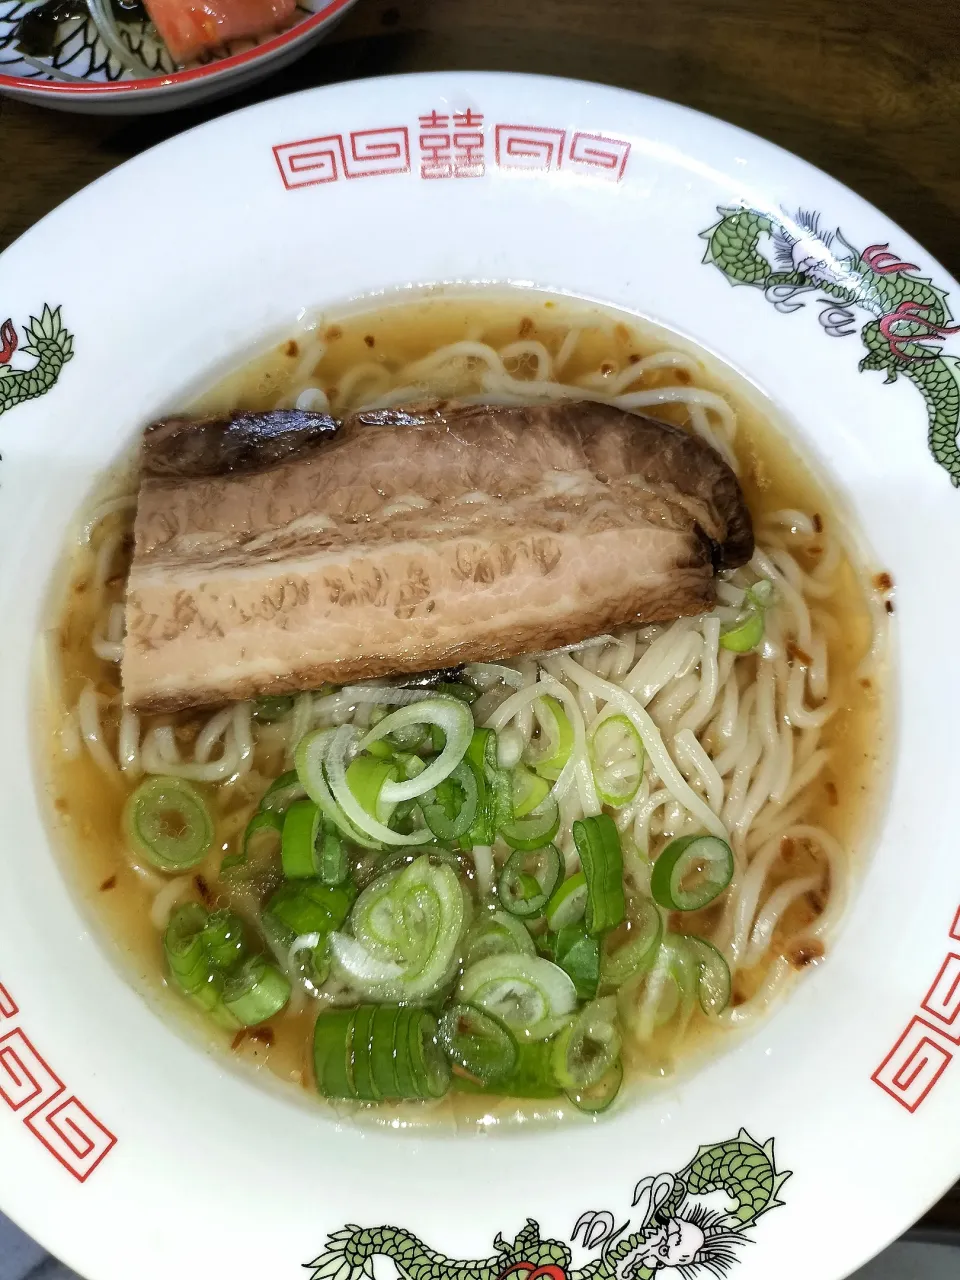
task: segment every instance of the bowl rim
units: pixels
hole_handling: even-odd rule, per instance
[[[234,126],[233,116],[243,117],[253,127],[252,132],[257,134],[258,115],[262,114],[265,122],[269,116],[271,127],[282,120],[285,128],[299,123],[299,104],[309,103],[313,105],[322,101],[324,105],[335,109],[330,112],[335,120],[324,123],[327,128],[345,128],[356,123],[351,117],[345,124],[336,123],[341,119],[339,108],[356,108],[360,119],[357,124],[371,124],[375,121],[366,117],[366,111],[375,105],[379,111],[378,99],[385,88],[400,88],[407,84],[443,86],[449,91],[455,89],[462,94],[465,89],[468,94],[481,88],[492,89],[502,84],[520,93],[539,89],[548,101],[559,97],[561,93],[577,98],[578,110],[583,109],[589,126],[599,129],[608,128],[607,107],[615,101],[627,106],[631,101],[635,103],[638,112],[648,113],[649,119],[636,126],[636,134],[647,142],[650,154],[662,159],[669,159],[672,155],[673,125],[683,120],[687,127],[701,130],[703,136],[699,140],[700,145],[692,148],[695,152],[703,149],[710,141],[717,142],[721,136],[730,142],[729,154],[737,163],[752,164],[754,160],[763,161],[764,185],[772,173],[776,173],[778,165],[783,165],[789,178],[805,178],[816,186],[818,201],[822,192],[831,195],[840,209],[844,224],[847,213],[855,213],[859,216],[869,214],[883,234],[897,232],[897,249],[911,256],[919,255],[918,260],[935,273],[937,281],[948,288],[955,300],[960,288],[945,269],[889,218],[878,209],[840,181],[798,157],[763,138],[740,129],[730,123],[677,104],[613,86],[594,85],[589,82],[572,80],[556,77],[537,76],[509,73],[489,73],[466,71],[447,71],[436,73],[416,73],[397,76],[377,77],[373,86],[367,81],[348,83],[319,87],[251,107],[204,124],[188,132],[195,138],[207,131],[199,146],[211,154],[215,133],[228,127],[224,121],[230,121]],[[895,1134],[897,1150],[903,1150],[904,1164],[915,1172],[921,1169],[925,1170],[917,1182],[925,1189],[925,1195],[915,1193],[909,1197],[903,1195],[904,1178],[887,1179],[899,1193],[895,1200],[890,1188],[879,1185],[876,1179],[884,1173],[879,1162],[864,1161],[863,1154],[869,1150],[872,1141],[869,1128],[862,1131],[862,1145],[848,1143],[848,1153],[837,1158],[835,1162],[831,1160],[823,1160],[825,1171],[831,1176],[836,1176],[830,1165],[835,1164],[836,1174],[848,1167],[854,1158],[869,1172],[864,1178],[865,1187],[849,1186],[844,1188],[843,1218],[842,1222],[848,1241],[853,1240],[853,1244],[845,1242],[843,1258],[844,1274],[848,1274],[851,1266],[859,1265],[864,1261],[868,1251],[872,1251],[886,1243],[906,1225],[906,1217],[934,1202],[948,1182],[956,1176],[956,1145],[946,1140],[939,1143],[930,1143],[930,1134],[939,1125],[937,1131],[941,1133],[956,1114],[960,1094],[955,1083],[952,1087],[949,1083],[935,1095],[934,1104],[924,1110],[921,1123],[916,1123],[910,1133],[903,1129],[904,1116],[895,1112],[886,1113],[882,1123],[875,1123],[875,1137],[886,1140]],[[895,914],[898,905],[894,900],[895,896],[888,881],[877,881],[872,892],[868,891],[868,881],[864,881],[847,909],[839,938],[843,944],[843,963],[847,966],[856,940],[868,932],[865,911],[869,895],[870,908],[879,905]],[[821,973],[810,976],[805,984],[795,990],[787,1004],[792,1011],[791,1022],[815,1018],[816,997],[838,985],[839,979],[835,975],[828,984]],[[800,1225],[815,1219],[816,1209],[824,1207],[824,1188],[816,1184],[816,1179],[796,1177],[791,1188],[791,1197],[801,1211]],[[796,1245],[793,1235],[795,1218],[790,1226],[775,1214],[775,1221],[770,1224],[778,1251],[775,1255],[774,1261],[789,1260],[791,1247]],[[416,1215],[409,1205],[411,1196],[415,1194],[416,1187],[405,1171],[405,1177],[412,1185],[405,1185],[391,1191],[398,1197],[398,1203],[406,1202],[409,1208],[397,1212],[403,1212],[419,1228],[421,1220],[433,1222],[435,1211],[432,1204],[428,1210],[418,1205]],[[624,305],[617,302],[621,291],[630,287],[629,279],[626,284],[622,284],[612,293],[605,287],[599,295],[595,289],[586,290],[570,283],[571,295],[586,302],[597,301],[614,308]],[[652,315],[663,323],[670,325],[682,334],[700,342],[707,350],[716,354],[715,344],[696,331],[691,332],[685,320],[678,321],[659,314],[652,303],[634,314]],[[925,900],[918,905],[926,911],[931,905],[931,890],[936,889],[937,899],[934,905],[937,920],[946,909],[942,897],[943,880],[938,877],[936,881],[917,886],[919,896]],[[726,1105],[723,1101],[721,1090],[718,1098],[711,1099],[711,1133],[703,1136],[718,1137],[727,1130],[727,1120],[723,1119]],[[789,414],[789,400],[774,392],[773,388],[786,373],[782,369],[772,368],[762,379],[763,389]],[[504,1176],[507,1171],[502,1168],[497,1168],[490,1180],[491,1201],[495,1202],[498,1195],[504,1196],[512,1185],[511,1177]],[[457,207],[452,201],[455,186],[465,188],[467,184],[442,183],[436,184],[430,183],[431,189],[445,193],[437,204],[444,214]],[[734,1073],[734,1068],[741,1055],[736,1050],[724,1056],[722,1068],[706,1068],[713,1071],[713,1080],[722,1082],[730,1079]],[[927,945],[931,952],[937,950],[937,962],[942,956],[940,933],[925,923],[923,955],[927,956]],[[727,168],[721,165],[716,169],[697,161],[710,183],[720,180],[725,187],[731,182]],[[456,1226],[458,1235],[462,1232],[470,1237],[471,1247],[476,1243],[477,1232],[485,1235],[481,1226],[462,1219],[457,1215]],[[150,149],[149,155],[166,152],[172,157],[178,148],[184,145],[184,134]],[[344,182],[332,188],[313,186],[313,191],[332,190],[340,200],[347,192],[365,189],[365,184]],[[363,1187],[364,1217],[353,1221],[369,1220],[369,1210],[375,1202],[379,1188]],[[733,294],[723,293],[731,308],[731,314],[736,314],[734,309],[740,306],[740,302],[748,296],[753,297],[751,291],[738,289]],[[263,136],[257,135],[258,144],[263,148],[263,168],[257,172],[265,173],[268,167],[273,174],[265,143],[272,143],[275,135],[267,137],[265,131],[261,131]],[[933,486],[928,483],[930,475],[934,475],[942,483],[944,478],[926,470],[930,466],[928,454],[917,446],[910,446],[916,448],[924,466],[923,476],[926,487],[932,490]],[[47,1238],[56,1239],[55,1230],[59,1229],[61,1240],[66,1227],[62,1224],[55,1224],[56,1215],[49,1215],[49,1228],[45,1222],[42,1234]],[[783,1009],[777,1017],[777,1046],[778,1054],[785,1047],[790,1048],[793,1043],[783,1036]],[[872,1121],[876,1120],[877,1108],[870,1105],[870,1100],[877,1101],[880,1097],[879,1089],[876,1093],[870,1093],[865,1106],[859,1106],[858,1113],[862,1112]],[[834,1217],[821,1225],[826,1234],[838,1232],[838,1224],[841,1220],[836,1217],[841,1208],[832,1208],[828,1202],[827,1207]],[[872,1066],[874,1048],[879,1048],[871,1035],[868,1043],[856,1045],[858,1063],[862,1056],[870,1055]],[[902,724],[895,735],[896,744],[894,768],[899,764],[905,740],[904,730]],[[778,1094],[776,1098],[755,1099],[757,1112],[769,1111],[775,1102],[778,1106],[783,1103]],[[725,358],[734,369],[748,374],[754,367],[752,363],[747,365],[730,353]],[[868,408],[871,400],[866,387],[857,382],[856,387],[858,405]],[[911,1011],[915,1011],[917,996],[913,989],[916,973],[911,969],[910,983],[906,1001]],[[830,368],[830,361],[824,357],[827,349],[817,346],[816,368]],[[759,326],[752,318],[749,325],[749,334],[765,335],[770,326],[764,325],[761,318]],[[899,1008],[904,1004],[905,996],[903,989],[899,988],[891,994],[890,1004]],[[832,461],[826,468],[826,475],[840,481],[842,477],[842,469]],[[613,1131],[604,1125],[596,1129],[581,1131],[596,1136],[602,1133],[608,1144]],[[522,285],[526,283],[538,287],[544,287],[544,283],[524,276],[511,279],[510,283]],[[897,634],[901,625],[909,628],[911,624],[911,612],[909,607],[903,609],[903,616],[897,620]],[[908,414],[903,416],[919,422],[918,410],[919,402],[911,398]],[[958,911],[949,935],[960,943],[960,911]],[[879,416],[883,421],[894,416],[894,403],[892,399]],[[672,1114],[665,1117],[670,1121],[671,1131],[683,1130],[684,1124]],[[818,456],[825,464],[827,460],[821,448],[811,448],[808,455],[811,461]],[[901,583],[898,576],[898,591],[903,591],[908,606],[911,583]],[[870,456],[882,454],[882,440],[876,444],[871,436]],[[885,462],[882,466],[883,477],[894,476],[899,480],[901,473],[891,470]],[[451,1242],[432,1230],[432,1243],[447,1245]],[[148,1006],[131,990],[127,993],[136,1001],[138,1010],[144,1011]],[[416,1147],[405,1143],[404,1156],[411,1156],[411,1168]],[[24,1169],[15,1175],[18,1181],[25,1185],[30,1181]],[[119,167],[121,171],[143,163],[143,157],[138,157],[127,165]],[[543,1145],[560,1153],[560,1144],[551,1139]],[[805,345],[805,339],[795,330],[794,337],[799,349]],[[555,1135],[563,1135],[564,1141],[568,1140],[571,1129],[554,1130]],[[659,1151],[661,1141],[668,1145],[671,1140],[666,1132],[662,1140],[658,1134],[656,1147]],[[587,1155],[594,1154],[599,1150],[598,1145],[584,1146]],[[575,197],[582,188],[573,182],[568,188]],[[783,186],[773,183],[773,191],[778,195],[785,192]],[[39,235],[36,241],[31,240],[28,252],[33,253],[39,241]],[[756,1130],[758,1139],[763,1140],[769,1129]],[[639,1113],[639,1109],[632,1108],[621,1117],[625,1123],[627,1115]],[[882,552],[881,544],[870,539],[875,551]],[[882,828],[885,834],[889,829],[889,812]],[[867,870],[868,878],[874,873],[876,866],[875,861]],[[897,665],[901,676],[906,668],[902,659]],[[743,181],[749,193],[749,179],[740,180],[738,175],[737,186]],[[26,236],[12,248],[24,248]],[[107,305],[106,301],[95,299],[96,308]],[[773,1018],[762,1023],[763,1027],[773,1027]],[[941,488],[936,490],[937,496],[952,492]],[[693,261],[688,258],[683,261],[692,271]],[[641,1171],[647,1172],[650,1163],[645,1160]],[[748,1271],[750,1276],[762,1274],[758,1269]],[[960,1034],[960,1015],[955,1028],[951,1028]],[[691,1154],[684,1139],[684,1156]],[[485,1238],[483,1246],[484,1250],[489,1249],[489,1238]],[[414,107],[406,104],[412,118],[415,113]],[[535,1134],[523,1141],[538,1142]],[[623,1161],[619,1156],[616,1162],[618,1168],[622,1168]],[[879,504],[884,495],[879,493],[874,501]],[[748,1055],[753,1057],[756,1049],[755,1042]],[[830,1276],[839,1276],[840,1271],[830,1270]],[[953,523],[955,507],[951,507],[950,519]],[[841,1079],[840,1088],[845,1091],[846,1085],[845,1080]],[[787,1159],[794,1165],[794,1157],[785,1153]],[[127,1116],[127,1123],[132,1126],[132,1113]],[[518,180],[516,188],[518,192],[524,189]],[[39,1230],[39,1215],[32,1220],[38,1224],[35,1229]],[[910,641],[911,646],[915,644],[916,637],[915,632]],[[258,1096],[267,1097],[266,1091],[258,1091]],[[917,727],[915,722],[911,727],[911,731],[916,734]],[[676,1109],[677,1115],[685,1109],[679,1105]],[[28,236],[32,237],[38,233],[36,227]],[[884,520],[890,524],[887,513],[884,509]],[[165,358],[172,360],[175,356],[169,352]],[[830,1265],[837,1267],[842,1264],[836,1260]],[[881,1080],[871,1077],[883,1089]],[[339,100],[341,94],[344,99],[350,99],[342,104]],[[593,203],[584,199],[584,208]],[[633,302],[624,308],[633,311]],[[791,182],[789,189],[792,197],[794,189]],[[3,913],[3,905],[0,901],[0,918]],[[590,260],[585,258],[586,265],[582,270],[586,270]],[[488,1216],[488,1209],[485,1204],[484,1217]],[[75,1250],[78,1246],[73,1242],[70,1250]],[[883,1049],[887,1047],[885,1031]],[[869,1233],[867,1229],[867,1217],[870,1221]],[[862,959],[857,961],[858,968],[863,963]],[[124,1009],[129,1003],[124,997]],[[959,1034],[954,1044],[960,1044]],[[78,1053],[84,1054],[86,1049],[79,1049]],[[811,1125],[810,1129],[818,1129],[818,1125]],[[932,987],[927,999],[934,994]],[[54,218],[58,216],[59,211],[49,217]],[[370,294],[370,301],[374,300],[375,294]],[[169,1035],[169,1028],[164,1028],[165,1034]],[[30,284],[31,291],[35,288],[35,283]],[[861,1016],[861,1010],[857,1009],[857,1017]],[[481,283],[481,278],[476,278],[474,282]],[[106,181],[110,181],[114,175],[109,175]],[[888,246],[870,246],[879,249]],[[700,264],[705,261],[697,255]],[[508,278],[497,275],[498,280]],[[947,1055],[948,1063],[953,1052]],[[888,1102],[884,1100],[882,1105],[889,1106]],[[929,913],[925,918],[926,923],[930,918]],[[524,177],[523,182],[533,181]],[[931,510],[930,519],[936,514]],[[150,1011],[151,1020],[156,1016]],[[279,199],[279,188],[274,188],[277,193]],[[821,445],[819,437],[815,444]],[[870,932],[875,928],[870,923]],[[723,155],[727,156],[727,150],[723,150]],[[917,1139],[911,1145],[911,1138]],[[273,191],[269,198],[273,201]],[[119,1275],[123,1272],[110,1272]],[[635,136],[632,130],[629,136]],[[73,209],[80,208],[79,203]],[[886,558],[881,554],[881,561]],[[823,1157],[818,1152],[818,1159]],[[948,1171],[948,1178],[943,1176]],[[465,279],[461,274],[459,280]],[[797,1273],[790,1271],[791,1276]],[[898,420],[898,428],[902,423]]]
[[[112,82],[57,82],[0,73],[0,90],[7,88],[32,92],[40,96],[47,94],[63,97],[75,95],[94,98],[140,93],[144,96],[239,68],[280,51],[327,22],[338,13],[354,4],[357,0],[328,0],[319,11],[250,49],[199,67],[149,78]]]

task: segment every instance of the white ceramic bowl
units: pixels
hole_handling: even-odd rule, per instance
[[[451,73],[350,84],[272,101],[185,134],[126,164],[48,217],[0,258],[0,296],[22,346],[1,380],[0,605],[0,759],[0,1205],[90,1280],[229,1274],[236,1280],[296,1277],[313,1258],[329,1280],[391,1273],[368,1259],[379,1250],[414,1280],[495,1280],[501,1274],[609,1278],[599,1254],[585,1272],[582,1227],[568,1260],[572,1229],[586,1211],[606,1211],[641,1234],[650,1192],[630,1207],[638,1180],[668,1172],[678,1193],[736,1192],[727,1244],[735,1280],[839,1280],[916,1218],[960,1172],[960,909],[953,807],[960,688],[954,676],[960,610],[957,359],[947,304],[959,286],[904,232],[833,179],[757,138],[674,105],[599,86],[526,77]],[[521,284],[602,301],[661,321],[717,354],[769,395],[849,501],[878,560],[896,581],[897,736],[886,818],[867,872],[829,957],[755,1033],[692,1078],[595,1124],[501,1136],[426,1136],[336,1126],[326,1113],[259,1087],[180,1038],[131,987],[67,887],[48,844],[31,756],[30,669],[45,588],[69,520],[97,475],[153,416],[213,378],[262,336],[288,329],[301,308],[335,304],[414,284],[477,281]],[[674,1261],[687,1207],[672,1199],[639,1278],[706,1280],[706,1253],[694,1247],[687,1271],[664,1268],[657,1240]],[[113,226],[138,226],[138,252],[155,266],[148,290],[125,287],[116,258]],[[432,112],[469,117],[438,150],[419,120]]]
[[[57,70],[49,73],[38,63],[22,56],[15,44],[16,25],[29,7],[27,0],[0,0],[0,93],[60,110],[94,114],[147,114],[180,108],[240,90],[292,62],[327,35],[357,0],[298,0],[297,19],[287,30],[260,38],[230,41],[221,52],[176,70],[166,51],[153,38],[151,25],[145,22],[130,22],[122,28],[129,38],[131,51],[157,73],[149,78],[135,79],[111,54],[90,19],[70,19],[59,27],[52,64]]]

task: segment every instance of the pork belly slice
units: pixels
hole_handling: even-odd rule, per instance
[[[126,703],[140,710],[165,711],[483,660],[495,660],[567,645],[630,623],[660,622],[712,608],[717,571],[746,563],[754,550],[751,520],[735,476],[719,455],[701,438],[660,422],[591,401],[516,407],[450,405],[359,413],[338,426],[323,415],[296,413],[163,422],[145,432],[133,562],[129,578],[122,676]]]

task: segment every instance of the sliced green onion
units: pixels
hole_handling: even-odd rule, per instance
[[[517,1066],[513,1074],[497,1084],[497,1092],[502,1095],[524,1098],[546,1098],[557,1097],[561,1091],[553,1075],[550,1042],[520,1042]]]
[[[282,862],[284,875],[291,880],[320,878],[325,884],[338,885],[347,880],[348,870],[347,854],[338,830],[325,820],[319,807],[309,800],[295,801],[287,811],[283,821],[282,842]]]
[[[601,956],[601,980],[605,987],[618,987],[634,975],[647,972],[655,962],[663,936],[663,918],[655,904],[648,899],[640,898],[631,903],[627,918],[623,924],[604,938]]]
[[[281,775],[272,782],[261,799],[259,808],[264,811],[275,811],[283,814],[291,803],[306,796],[306,791],[299,778],[296,770],[291,770]]]
[[[559,1033],[553,1043],[552,1062],[554,1076],[564,1089],[580,1091],[597,1084],[618,1059],[621,1047],[621,1038],[612,1018],[598,1007],[603,1001],[586,1006],[572,1023]]]
[[[548,928],[553,931],[557,931],[582,919],[585,909],[587,897],[587,888],[585,874],[581,871],[563,881],[551,897],[545,912]]]
[[[612,807],[622,807],[631,801],[636,794],[643,777],[644,753],[641,737],[633,723],[625,715],[619,714],[602,719],[595,727],[590,737],[588,747],[594,777],[601,802]]]
[[[125,831],[132,844],[153,865],[166,872],[181,872],[198,864],[207,854],[213,843],[214,825],[205,801],[197,789],[186,780],[158,776],[145,779],[130,795],[125,805],[123,821]]]
[[[352,898],[349,886],[332,886],[316,882],[300,882],[281,886],[267,902],[264,917],[276,921],[282,929],[295,937],[313,933],[326,934],[341,927],[349,914]]]
[[[382,795],[384,784],[389,781],[395,781],[400,771],[392,759],[378,759],[370,755],[359,755],[346,767],[346,779],[348,787],[356,800],[366,812],[379,822],[389,824],[397,802],[388,803],[383,800]]]
[[[544,1041],[531,1041],[521,1040],[518,1044],[517,1064],[512,1074],[488,1087],[460,1075],[453,1075],[453,1088],[459,1092],[474,1094],[491,1094],[501,1097],[544,1099],[555,1098],[562,1095],[560,1088],[553,1076],[551,1060],[551,1043]]]
[[[563,969],[545,959],[514,954],[489,957],[474,964],[463,973],[457,988],[458,999],[462,1002],[478,1005],[504,1022],[512,1029],[527,1033],[539,1024],[567,1015],[576,1007],[577,998],[574,983]]]
[[[731,977],[729,967],[723,955],[709,942],[695,935],[686,935],[686,943],[698,965],[697,991],[700,1005],[704,1013],[713,1017],[722,1012],[729,1004],[731,996]]]
[[[375,1040],[373,1032],[378,1005],[359,1005],[355,1010],[353,1037],[353,1075],[355,1096],[359,1101],[379,1102],[384,1096],[383,1086],[388,1089],[395,1076],[393,1065],[393,1036],[385,1037],[382,1032]]]
[[[524,924],[504,911],[498,910],[484,915],[472,926],[466,938],[463,962],[466,968],[492,955],[511,954],[524,954],[532,957],[536,954],[534,942]]]
[[[413,724],[427,724],[442,731],[446,740],[440,753],[417,778],[385,783],[382,793],[383,802],[393,803],[421,795],[434,788],[451,773],[464,756],[470,744],[474,729],[473,717],[469,707],[457,699],[448,697],[426,699],[401,708],[387,716],[370,730],[359,744],[360,751],[398,729]]]
[[[544,800],[524,817],[513,816],[509,821],[500,824],[499,833],[512,848],[523,850],[532,850],[537,849],[553,840],[559,829],[560,821],[559,806],[554,796],[548,793]]]
[[[469,685],[456,682],[440,681],[434,687],[435,693],[456,698],[469,705],[475,702],[480,696],[478,690]]]
[[[554,781],[558,779],[573,749],[574,737],[573,728],[560,702],[548,695],[537,700],[538,717],[543,728],[540,741],[529,744],[523,756],[541,776]]]
[[[549,781],[522,765],[519,765],[512,770],[512,794],[513,816],[517,818],[524,817],[544,802],[550,790]]]
[[[323,1012],[318,1016],[314,1033],[314,1063],[315,1081],[318,1091],[326,1097],[352,1099],[356,1097],[353,1070],[354,1055],[353,1048],[353,1037],[356,1009],[335,1009]]]
[[[435,865],[425,855],[401,871],[389,873],[370,884],[359,897],[351,915],[352,936],[338,932],[331,935],[331,952],[337,969],[367,997],[386,1001],[410,1001],[430,996],[453,974],[465,915],[465,898],[456,873],[447,865]]]
[[[719,639],[719,646],[732,652],[741,653],[752,651],[759,645],[763,638],[765,627],[763,613],[757,610],[752,610],[736,621],[721,628]]]
[[[270,1019],[283,1008],[289,999],[291,987],[288,977],[261,956],[255,956],[245,962],[237,974],[226,982],[223,995],[223,1003],[228,1012],[244,1026],[256,1025]]]
[[[381,849],[381,843],[360,831],[346,815],[333,796],[324,773],[324,762],[335,731],[330,729],[319,729],[306,734],[300,741],[295,750],[296,773],[307,794],[320,808],[324,814],[351,842],[370,849]]]
[[[596,996],[600,973],[600,945],[598,939],[586,933],[581,924],[573,924],[561,928],[554,934],[547,935],[549,951],[552,959],[568,974],[574,983],[578,997],[582,999],[591,1000]]]
[[[373,839],[389,846],[419,844],[430,840],[430,833],[425,827],[408,834],[401,834],[387,826],[368,810],[355,796],[347,780],[347,758],[357,745],[359,730],[350,724],[344,724],[335,730],[327,745],[323,766],[332,796],[350,824],[364,835],[367,840]],[[417,785],[418,779],[413,782],[393,783],[388,779],[380,785],[377,806],[394,806],[395,798],[387,792],[392,787]],[[383,767],[387,762],[373,761],[374,765]],[[420,777],[426,777],[427,769]]]
[[[420,1009],[402,1009],[397,1042],[399,1047],[405,1024],[410,1066],[414,1086],[419,1097],[441,1098],[449,1088],[451,1077],[449,1064],[438,1043],[436,1020],[427,1011]]]
[[[763,638],[765,630],[765,610],[773,601],[773,585],[767,580],[760,580],[746,591],[743,610],[735,621],[720,628],[719,645],[723,648],[736,653],[748,652],[757,648]]]
[[[491,808],[490,796],[482,768],[477,766],[468,756],[462,763],[472,771],[477,789],[477,806],[473,823],[461,840],[461,846],[468,849],[478,846],[491,846],[496,835]]]
[[[595,935],[604,933],[620,924],[625,915],[625,900],[623,884],[623,860],[619,834],[613,821],[606,813],[573,822],[572,833],[587,884],[587,897],[585,920],[588,932]]]
[[[465,756],[480,770],[487,768],[498,769],[498,739],[494,730],[487,728],[479,728],[474,730]]]
[[[203,929],[202,940],[205,951],[212,965],[219,970],[229,970],[239,963],[246,951],[243,924],[239,917],[230,910],[222,909],[210,914]]]
[[[438,1023],[438,1041],[450,1060],[468,1072],[483,1084],[488,1085],[509,1075],[515,1070],[518,1059],[517,1042],[508,1027],[490,1013],[470,1004],[454,1004],[443,1013]]]
[[[203,934],[208,918],[206,910],[197,903],[190,903],[175,910],[171,916],[163,937],[163,946],[170,972],[185,994],[195,995],[210,977],[210,961],[203,943]]]
[[[502,870],[498,883],[498,897],[503,908],[511,915],[523,918],[534,918],[542,915],[551,897],[555,893],[563,875],[563,859],[553,844],[533,850],[515,850]]]
[[[322,986],[327,980],[330,974],[331,964],[329,941],[329,934],[321,934],[318,941],[309,950],[309,970],[305,969],[306,962],[302,962],[304,967],[300,970],[317,986]],[[311,941],[317,935],[308,935]]]
[[[325,885],[340,885],[347,880],[349,873],[348,854],[338,830],[330,823],[324,821],[318,843],[315,848],[319,877]]]
[[[581,1111],[588,1114],[598,1114],[608,1110],[621,1089],[624,1073],[621,1060],[617,1059],[596,1084],[583,1088],[577,1088],[566,1091],[566,1097]]]
[[[467,750],[467,757],[485,782],[487,821],[486,839],[477,839],[473,843],[492,844],[498,827],[513,819],[513,781],[511,772],[499,767],[499,744],[496,732],[488,728],[476,729]]]
[[[254,719],[262,723],[273,723],[285,718],[292,711],[294,704],[293,696],[282,695],[280,696],[264,696],[256,699],[252,714]]]
[[[667,1024],[681,1008],[684,1022],[688,1019],[696,999],[697,967],[684,939],[669,934],[664,938],[651,971],[636,974],[622,985],[617,994],[618,1011],[622,1022],[633,1030],[638,1042],[647,1043],[657,1028]]]
[[[320,808],[310,799],[294,801],[287,810],[283,820],[281,854],[284,875],[289,879],[313,879],[317,874],[316,844],[321,831],[323,818]]]
[[[479,790],[473,766],[464,759],[456,767],[450,775],[439,784],[434,793],[434,799],[430,801],[425,797],[421,805],[424,820],[435,838],[449,842],[458,840],[472,828],[476,819],[479,799]]]
[[[250,820],[245,829],[240,853],[224,858],[221,863],[221,873],[234,872],[242,868],[245,876],[252,876],[266,870],[280,847],[283,825],[283,815],[275,810],[258,810]]]
[[[377,1102],[382,1099],[421,1099],[441,1097],[450,1085],[450,1069],[437,1043],[437,1023],[427,1011],[393,1006],[361,1005],[354,1009],[330,1010],[318,1015],[314,1033],[314,1070],[318,1091],[328,1097]]]
[[[732,879],[734,867],[733,855],[729,845],[718,837],[707,835],[695,835],[675,839],[660,853],[654,864],[651,879],[651,894],[656,902],[669,910],[690,911],[700,909],[716,899],[727,887]]]
[[[403,914],[394,897],[399,878],[405,868],[399,867],[380,875],[362,890],[352,912],[351,925],[354,936],[371,955],[397,963],[407,940],[407,936]]]

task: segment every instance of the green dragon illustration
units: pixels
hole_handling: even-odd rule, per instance
[[[761,1146],[743,1129],[737,1138],[701,1147],[691,1162],[679,1173],[644,1178],[635,1186],[631,1215],[618,1227],[611,1211],[588,1210],[580,1216],[569,1237],[587,1253],[597,1254],[580,1267],[571,1268],[572,1248],[561,1240],[541,1239],[539,1224],[530,1218],[511,1243],[497,1235],[492,1256],[476,1261],[453,1260],[431,1249],[409,1231],[395,1227],[363,1228],[352,1224],[330,1234],[324,1252],[304,1267],[312,1271],[311,1280],[357,1280],[375,1277],[374,1261],[379,1255],[393,1261],[403,1280],[520,1280],[649,1280],[666,1267],[685,1280],[709,1275],[721,1280],[737,1261],[737,1246],[750,1242],[745,1233],[763,1214],[784,1203],[777,1196],[791,1173],[776,1170],[773,1138]],[[726,1202],[723,1208],[705,1202],[713,1195]]]
[[[704,262],[717,266],[731,283],[760,287],[779,312],[790,312],[803,307],[802,294],[822,293],[820,323],[830,336],[843,337],[856,333],[856,308],[871,316],[859,333],[868,353],[859,363],[860,370],[885,371],[888,384],[902,374],[916,385],[925,400],[929,420],[928,443],[935,460],[947,471],[954,486],[960,486],[960,357],[945,354],[937,340],[960,331],[947,306],[946,293],[918,274],[919,268],[889,252],[889,244],[874,244],[859,252],[839,232],[821,231],[819,213],[800,210],[793,217],[747,208],[719,208],[720,221],[700,234],[707,243]]]
[[[40,317],[32,317],[23,332],[28,342],[20,348],[21,353],[37,357],[34,365],[28,369],[12,369],[10,362],[18,347],[18,337],[12,321],[8,318],[0,327],[0,415],[20,404],[43,395],[56,383],[63,365],[73,357],[73,337],[63,326],[59,307],[53,310],[45,304]]]

